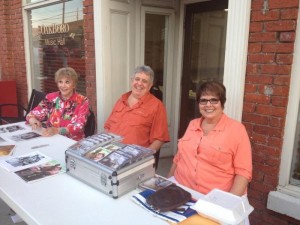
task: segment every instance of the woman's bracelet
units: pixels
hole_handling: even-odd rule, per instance
[[[63,127],[61,127],[59,131],[59,134],[64,135],[67,133],[67,129]]]

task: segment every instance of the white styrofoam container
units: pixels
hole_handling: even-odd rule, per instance
[[[214,189],[202,198],[198,200],[192,208],[198,212],[201,215],[209,218],[224,225],[234,225],[243,224],[243,222],[254,209],[249,203],[247,197],[240,197],[230,193],[218,189]]]

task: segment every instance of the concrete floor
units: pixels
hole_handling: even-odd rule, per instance
[[[3,199],[0,199],[0,224],[3,225],[14,225],[14,223],[10,217],[11,211],[9,207],[1,200]],[[19,222],[21,223],[17,223],[17,225],[28,225],[24,222]]]
[[[14,225],[14,223],[10,217],[10,213],[11,213],[10,209],[0,198],[0,225]],[[157,174],[158,174],[165,177],[168,173],[172,163],[172,157],[168,157],[170,158],[160,158],[157,170]],[[18,225],[28,225],[24,222],[19,222],[21,223],[15,223]]]

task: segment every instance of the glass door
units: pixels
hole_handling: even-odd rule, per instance
[[[145,49],[144,53],[145,57],[144,62],[147,65],[151,66],[155,73],[155,78],[153,86],[151,89],[151,93],[163,102],[164,94],[164,80],[165,66],[164,62],[166,45],[167,37],[167,33],[165,32],[167,24],[167,16],[164,15],[152,14],[147,13],[145,20]]]
[[[174,10],[150,7],[142,7],[141,46],[141,62],[149,66],[154,70],[155,76],[153,87],[151,89],[151,93],[163,102],[166,107],[169,127],[169,131],[174,130],[174,124],[170,123],[171,113],[172,84],[172,78],[174,66],[173,64],[174,46],[174,35],[175,19]],[[172,147],[173,143],[164,144],[162,148],[165,149],[161,152],[165,156],[172,155]],[[173,141],[172,132],[169,132]]]
[[[225,50],[227,22],[227,16],[228,0],[213,0],[210,1],[191,4],[186,7],[184,43],[184,50],[183,67],[181,85],[181,98],[180,121],[180,125],[178,134],[178,138],[182,137],[190,121],[195,118],[199,117],[199,112],[198,105],[196,101],[196,92],[200,84],[203,82],[211,80],[223,81]]]

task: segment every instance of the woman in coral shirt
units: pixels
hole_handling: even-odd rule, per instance
[[[252,177],[252,164],[251,147],[248,135],[244,126],[239,122],[228,117],[223,111],[226,98],[226,90],[223,84],[213,81],[202,84],[197,94],[197,98],[201,117],[191,121],[184,135],[178,142],[178,151],[173,161],[169,176],[174,176],[178,182],[201,193],[206,194],[214,188],[217,188],[241,196],[246,194],[248,184]]]

